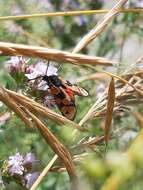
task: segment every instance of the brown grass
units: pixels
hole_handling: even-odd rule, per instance
[[[55,49],[51,49],[43,47],[33,46],[20,44],[8,43],[4,42],[0,42],[0,54],[3,55],[16,56],[21,55],[25,56],[36,57],[44,59],[46,59],[58,62],[62,64],[65,63],[70,63],[80,65],[86,64],[93,65],[107,66],[111,66],[116,62],[114,62],[102,57],[92,56],[81,54],[76,54],[63,51]]]
[[[115,92],[114,79],[112,78],[109,86],[108,93],[107,105],[107,109],[105,119],[105,125],[104,129],[105,135],[105,140],[106,144],[108,143],[109,139],[109,135],[112,121],[114,104],[115,100]]]
[[[129,0],[119,0],[111,10],[104,16],[102,20],[100,20],[97,24],[89,33],[84,36],[76,46],[73,51],[73,53],[77,53],[78,52],[82,49],[84,48],[93,40],[104,31],[104,30],[114,17],[118,12],[119,14],[120,8]]]

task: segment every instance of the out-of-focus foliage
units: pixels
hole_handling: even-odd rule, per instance
[[[110,151],[125,151],[129,145],[131,140],[135,137],[140,129],[140,125],[129,111],[128,113],[115,116],[113,124],[113,133],[116,136],[109,143],[108,147],[109,155],[107,154],[107,163],[103,163],[106,151],[104,143],[102,143],[91,151],[89,148],[85,148],[73,147],[73,140],[71,140],[72,129],[62,128],[49,120],[45,120],[45,122],[52,132],[57,136],[59,140],[67,146],[75,156],[76,155],[87,153],[92,155],[86,160],[76,169],[81,179],[81,183],[86,190],[91,189],[99,189],[113,170],[121,167],[123,174],[126,167],[127,172],[124,177],[128,180],[118,189],[134,190],[138,190],[142,189],[143,183],[141,179],[142,173],[142,168],[133,168],[118,152],[111,155]],[[5,21],[1,22],[0,33],[0,41],[4,41],[18,43],[23,43],[33,45],[37,45],[71,51],[77,43],[98,21],[104,15],[82,15],[73,17],[61,17],[26,19],[14,21]],[[142,50],[143,24],[142,26],[143,15],[134,13],[122,13],[117,16],[106,30],[101,36],[90,44],[83,52],[88,54],[107,57],[120,62],[120,64],[111,69],[112,72],[121,73],[136,69],[135,64],[138,57],[142,56]],[[12,112],[10,118],[4,122],[0,122],[0,160],[6,160],[9,156],[14,155],[17,151],[24,155],[28,152],[34,152],[39,162],[37,166],[40,172],[53,156],[52,151],[38,133],[36,130],[27,128],[19,118]],[[0,2],[1,16],[12,15],[16,15],[47,12],[78,10],[99,9],[111,8],[115,1],[97,0],[95,1],[91,0],[87,1],[75,0],[25,0],[6,0]],[[76,97],[77,111],[76,122],[80,120],[100,95],[99,85],[107,86],[107,81],[103,80],[99,81],[92,80],[79,83],[81,86],[86,88],[89,92],[90,96],[86,98]],[[58,173],[50,172],[39,186],[38,190],[65,190],[69,189],[69,179],[67,173]],[[72,82],[76,82],[77,79],[87,74],[92,74],[96,71],[86,67],[78,67],[73,65],[65,64],[59,70],[60,75]],[[20,90],[19,86],[12,76],[10,76],[5,66],[9,57],[0,57],[0,83],[9,89],[14,90]],[[85,127],[90,129],[88,136],[103,135],[103,121],[99,118],[86,123]],[[16,189],[20,190],[22,188],[15,183],[11,183],[7,186],[6,190]],[[0,102],[0,117],[6,112],[11,111]],[[78,133],[76,140],[75,138],[74,144],[87,135]],[[134,108],[135,111],[143,112],[143,107],[140,105]],[[131,6],[136,6],[136,2],[130,0]],[[114,159],[120,158],[118,163]],[[113,160],[113,164],[108,162]],[[22,89],[27,87],[20,86]],[[33,63],[35,60],[31,60]],[[24,82],[22,85],[26,85]]]

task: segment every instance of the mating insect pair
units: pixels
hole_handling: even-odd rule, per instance
[[[49,61],[48,64],[45,75],[42,75],[35,78],[29,80],[34,80],[40,78],[47,83],[45,84],[48,85],[48,91],[53,98],[55,103],[63,115],[67,118],[71,120],[73,120],[75,117],[76,113],[75,96],[75,95],[82,96],[88,96],[88,92],[84,89],[76,85],[72,85],[69,81],[65,80],[57,75],[52,73],[48,74],[48,73]]]

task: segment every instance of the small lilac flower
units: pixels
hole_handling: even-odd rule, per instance
[[[23,163],[23,156],[19,154],[21,153],[16,153],[14,156],[10,156],[8,161],[9,171],[10,174],[13,175],[17,174],[18,175],[22,175],[24,170]]]
[[[47,69],[47,65],[43,62],[38,62],[40,63],[37,63],[33,69],[33,70],[34,71],[29,74],[25,74],[25,76],[29,79],[33,79],[39,76],[48,75],[46,76],[57,75],[57,68],[50,64],[49,63],[48,70]],[[47,72],[46,74],[46,69],[47,71]]]
[[[25,188],[25,187],[29,189],[35,181],[39,175],[40,173],[38,172],[28,173],[31,172],[32,166],[32,165],[35,161],[36,163],[36,158],[34,154],[30,152],[31,153],[28,153],[24,156],[23,157],[20,153],[16,153],[14,156],[10,156],[8,160],[4,161],[2,165],[2,171],[0,171],[0,189],[6,185],[8,181],[12,180],[16,180],[14,181],[19,184]],[[31,166],[31,167],[28,168],[28,166]],[[6,175],[6,179],[5,177]],[[11,177],[12,176],[14,177]]]
[[[9,166],[15,165],[19,165],[23,163],[23,159],[24,160],[22,155],[19,154],[21,153],[17,153],[13,156],[10,156],[8,162]]]
[[[26,185],[25,185],[28,190],[34,183],[38,177],[40,173],[39,172],[35,172],[33,173],[28,173],[28,174],[24,176],[26,183]]]
[[[50,63],[47,69],[47,65],[44,62],[40,62],[38,63],[32,68],[30,73],[24,75],[30,80],[29,84],[31,88],[45,91],[50,87],[48,86],[46,81],[40,80],[36,83],[35,84],[35,80],[31,80],[32,79],[34,79],[40,76],[42,76],[47,75],[45,76],[57,75],[57,71],[58,69],[52,65]]]
[[[34,154],[30,152],[29,154],[28,152],[24,158],[24,159],[23,163],[26,168],[31,168],[34,162],[35,163],[37,161],[35,155]]]
[[[10,60],[6,62],[9,64],[9,68],[8,66],[10,74],[13,74],[19,72],[25,72],[26,64],[29,60],[24,59],[22,56],[18,57],[19,56],[12,56]]]
[[[26,74],[30,74],[34,72],[35,66],[36,65],[30,65],[26,67],[25,72]]]
[[[15,175],[23,175],[24,169],[25,168],[21,165],[14,165],[9,168],[9,172],[12,176]]]

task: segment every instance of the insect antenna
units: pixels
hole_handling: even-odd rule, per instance
[[[50,62],[49,59],[47,65],[47,66],[45,74],[47,76],[49,66]]]

